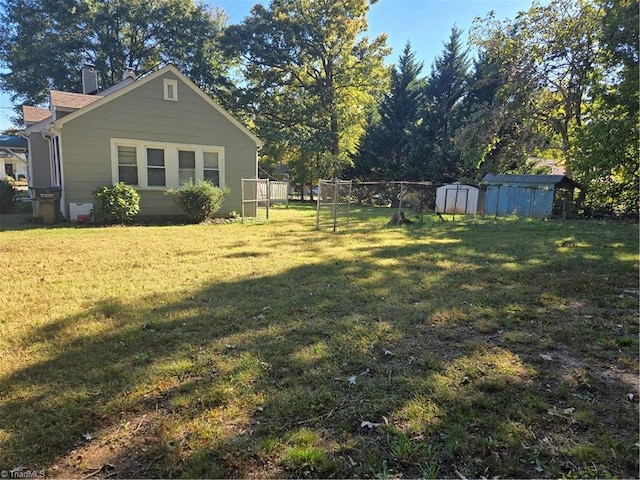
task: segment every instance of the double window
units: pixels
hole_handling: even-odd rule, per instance
[[[136,187],[154,189],[177,188],[190,181],[207,180],[219,187],[224,187],[224,147],[176,144],[163,144],[156,142],[145,142],[122,139],[111,139],[112,161],[112,175],[114,183],[123,182]]]

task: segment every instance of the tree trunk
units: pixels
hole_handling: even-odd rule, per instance
[[[393,226],[408,225],[414,223],[406,217],[404,211],[396,211],[393,215],[391,219],[387,224],[387,226]]]

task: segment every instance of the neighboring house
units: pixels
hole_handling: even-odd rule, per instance
[[[487,174],[481,182],[487,187],[485,209],[487,215],[505,216],[514,215],[521,217],[544,218],[564,216],[574,212],[576,199],[575,190],[581,190],[580,186],[564,175],[499,175]]]
[[[556,175],[560,175],[571,176],[570,172],[566,165],[561,164],[559,160],[555,159],[542,158],[534,157],[529,157],[527,160],[527,164],[533,167],[533,172],[540,174]]]
[[[64,217],[72,220],[70,213],[79,211],[78,206],[90,204],[95,200],[92,193],[96,188],[122,182],[132,185],[140,192],[140,216],[180,215],[184,213],[163,193],[170,188],[178,188],[188,180],[208,180],[221,187],[230,189],[220,212],[241,211],[241,178],[257,178],[257,158],[262,142],[172,65],[168,65],[137,79],[128,70],[122,82],[107,90],[90,95],[55,91],[50,92],[50,110],[24,106],[23,110],[26,129],[21,134],[29,140],[30,187],[61,186],[61,211]],[[86,67],[83,71],[84,91],[97,92],[94,70]]]
[[[17,136],[9,135],[0,135],[0,180],[10,177],[16,180],[26,180],[28,176],[28,172],[26,158],[27,143],[25,139]]]

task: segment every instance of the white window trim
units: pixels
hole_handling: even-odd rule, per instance
[[[173,79],[169,79],[165,78],[163,81],[164,96],[164,100],[173,101],[178,101],[178,81]],[[171,86],[172,88],[173,95],[169,95]]]
[[[112,181],[114,185],[119,182],[118,155],[118,146],[136,147],[136,154],[138,173],[138,186],[133,186],[134,189],[141,190],[163,191],[170,188],[182,188],[179,184],[179,173],[178,150],[189,150],[195,152],[195,181],[204,180],[204,152],[217,153],[218,157],[219,176],[220,188],[225,188],[226,184],[225,177],[225,147],[220,146],[168,143],[149,141],[143,141],[119,138],[111,138],[110,142],[111,150],[111,159]],[[166,186],[162,187],[154,186],[148,186],[148,181],[146,155],[146,148],[157,148],[165,150],[165,176]]]

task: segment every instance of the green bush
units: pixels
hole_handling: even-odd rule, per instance
[[[228,189],[223,189],[216,187],[208,181],[199,181],[195,182],[189,181],[179,189],[170,189],[165,192],[191,219],[197,222],[201,222],[212,217],[220,208],[222,204],[224,196],[228,193]]]
[[[140,197],[138,192],[130,186],[122,182],[110,187],[103,187],[96,189],[93,193],[95,200],[94,207],[91,212],[95,221],[100,224],[121,224],[131,222],[140,211],[139,204]]]
[[[5,214],[10,212],[13,208],[17,201],[17,190],[13,186],[10,181],[2,180],[0,183],[0,214]]]

